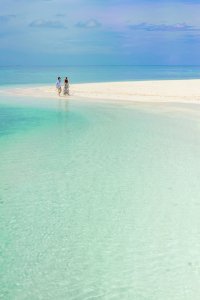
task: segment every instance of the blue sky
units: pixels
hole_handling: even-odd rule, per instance
[[[100,0],[1,0],[0,23],[0,65],[52,65],[97,64],[165,64],[169,65],[184,64],[200,65],[200,0]]]

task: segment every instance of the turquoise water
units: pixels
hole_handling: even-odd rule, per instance
[[[0,172],[1,238],[0,298],[20,300],[51,299],[87,300],[92,299],[180,300],[187,299],[198,300],[200,296],[199,274],[200,270],[200,230],[200,189],[199,185],[200,171],[200,128],[198,120],[189,115],[174,111],[169,113],[168,105],[162,109],[137,106],[127,106],[75,103],[69,103],[63,100],[41,107],[39,102],[29,106],[21,104],[21,99],[10,100],[2,97],[0,108],[1,129],[0,134]]]
[[[200,188],[199,184],[200,172],[200,128],[198,106],[168,104],[156,105],[120,105],[95,103],[95,104],[76,101],[16,98],[0,95],[0,205],[1,209],[0,228],[0,299],[7,300],[47,300],[111,300],[199,300],[200,296],[199,276],[200,272],[200,201]],[[71,68],[0,68],[0,85],[54,83],[57,74],[64,76],[68,71],[72,82],[84,82],[99,81],[199,78],[200,69],[196,67],[100,67]]]
[[[70,78],[70,82],[74,83],[85,82],[95,82],[116,81],[139,80],[173,79],[189,79],[200,78],[200,66],[65,66],[61,67],[0,67],[0,85],[19,84],[55,84],[57,75],[63,77],[67,76]]]

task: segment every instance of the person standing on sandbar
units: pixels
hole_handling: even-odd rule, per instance
[[[63,94],[65,95],[69,95],[69,82],[67,76],[64,81],[64,85]]]
[[[58,92],[59,97],[60,96],[62,91],[61,84],[61,79],[59,76],[58,79],[56,83],[56,87]]]

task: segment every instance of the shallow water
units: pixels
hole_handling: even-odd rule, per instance
[[[132,106],[127,107],[99,104],[68,103],[61,101],[50,107],[29,106],[14,104],[6,104],[2,101],[0,107],[1,130],[0,135],[0,173],[1,237],[0,299],[67,299],[71,300],[98,299],[174,300],[191,299],[195,300],[200,298],[199,276],[200,272],[200,188],[199,184],[200,172],[200,128],[197,120],[177,112],[169,113]]]

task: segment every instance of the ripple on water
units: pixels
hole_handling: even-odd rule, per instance
[[[49,117],[41,123],[26,130],[22,128],[11,135],[0,149],[1,160],[0,177],[2,217],[0,222],[1,228],[1,299],[110,299],[165,300],[199,299],[200,294],[199,283],[200,250],[199,237],[199,210],[198,201],[200,193],[198,180],[200,172],[199,155],[199,132],[195,122],[188,125],[182,117],[177,120],[168,116],[150,113],[133,109],[115,108],[99,106],[80,106],[76,105],[71,107],[65,120],[59,115]]]

